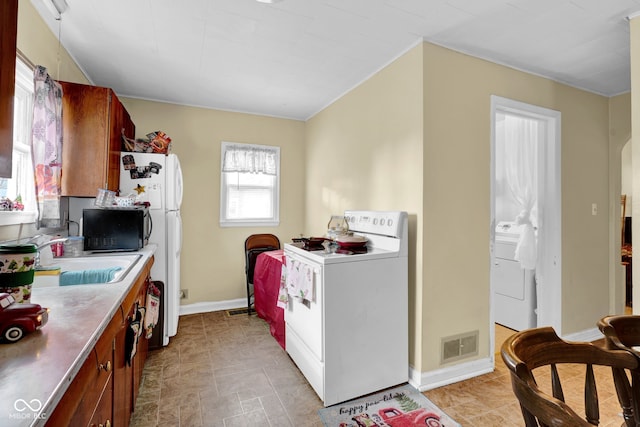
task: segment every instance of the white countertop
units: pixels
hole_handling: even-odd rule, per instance
[[[42,329],[28,334],[17,343],[0,343],[0,426],[37,426],[46,424],[47,414],[51,414],[121,303],[150,257],[155,253],[156,246],[150,244],[142,250],[124,254],[139,253],[143,256],[121,281],[113,284],[85,285],[37,288],[32,289],[31,302],[50,309],[48,322]]]

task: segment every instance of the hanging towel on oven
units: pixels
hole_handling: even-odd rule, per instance
[[[295,260],[287,260],[287,268],[286,279],[288,294],[295,297],[312,302],[315,301],[314,276],[314,272],[312,267],[308,265]]]
[[[281,272],[279,292],[277,302],[276,304],[278,308],[286,309],[288,302],[289,297],[287,287],[287,280],[286,282],[287,272],[286,257],[284,257],[285,262],[281,267]]]

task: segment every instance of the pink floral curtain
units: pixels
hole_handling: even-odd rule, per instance
[[[62,147],[62,87],[48,75],[46,67],[36,66],[34,70],[34,109],[33,114],[32,151],[38,212],[37,227],[57,228],[62,226],[61,221],[60,199],[61,193]]]

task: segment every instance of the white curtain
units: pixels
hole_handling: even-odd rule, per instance
[[[539,122],[535,120],[506,114],[505,119],[505,173],[508,186],[521,211],[514,221],[523,228],[515,252],[515,259],[520,262],[522,268],[531,270],[535,269],[537,260],[537,247],[534,226],[537,222],[536,215],[537,209],[538,179],[537,174],[538,166],[538,142]]]
[[[227,146],[224,153],[223,166],[223,172],[261,173],[268,175],[277,175],[277,152],[275,148],[272,148],[242,144],[232,145]]]

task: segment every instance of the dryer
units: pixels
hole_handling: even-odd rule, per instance
[[[498,223],[496,230],[493,265],[491,271],[491,278],[493,286],[494,318],[496,323],[518,331],[535,327],[537,326],[536,306],[537,302],[534,271],[522,269],[519,262],[515,260],[515,251],[522,227],[512,222],[503,221]]]

